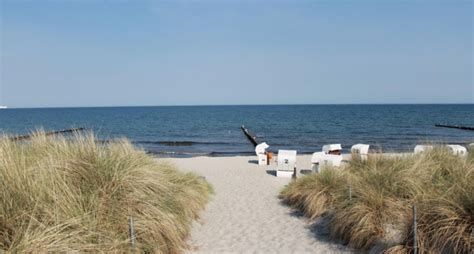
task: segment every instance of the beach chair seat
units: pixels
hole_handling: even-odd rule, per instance
[[[277,169],[276,173],[277,177],[292,177],[294,172],[295,172],[296,166],[296,159],[297,151],[295,150],[280,150],[278,151],[277,164]]]
[[[366,144],[356,144],[351,147],[351,151],[352,155],[353,156],[362,160],[367,160],[369,152],[370,145]]]
[[[267,143],[263,142],[255,147],[255,152],[258,158],[258,165],[267,165],[267,160],[266,149],[270,147],[269,146]]]

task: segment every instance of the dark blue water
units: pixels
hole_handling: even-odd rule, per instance
[[[9,134],[24,134],[36,128],[43,128],[47,130],[56,130],[74,127],[84,127],[92,129],[103,140],[119,137],[127,137],[137,145],[152,153],[171,156],[196,155],[224,155],[253,154],[253,147],[243,134],[239,126],[244,124],[257,136],[259,141],[266,141],[274,152],[279,149],[296,149],[300,153],[310,153],[321,150],[321,145],[329,143],[342,143],[347,152],[354,143],[367,143],[379,146],[385,151],[411,151],[415,144],[427,142],[444,142],[464,144],[474,142],[474,131],[441,128],[433,127],[437,123],[442,123],[458,125],[474,126],[474,104],[467,105],[315,105],[275,106],[205,106],[85,108],[29,109],[14,109],[0,110],[0,131]]]

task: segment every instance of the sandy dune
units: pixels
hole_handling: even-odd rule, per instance
[[[279,192],[291,179],[278,178],[271,174],[277,165],[265,166],[256,165],[255,157],[195,157],[197,158],[167,159],[186,171],[192,171],[205,177],[213,185],[215,192],[213,199],[209,204],[200,222],[194,224],[189,242],[192,247],[191,252],[200,253],[351,253],[350,249],[328,240],[327,233],[319,227],[313,225],[305,218],[300,216],[289,208],[281,204],[277,196]],[[298,169],[310,169],[310,156],[298,156]]]

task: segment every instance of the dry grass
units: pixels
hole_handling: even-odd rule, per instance
[[[439,148],[424,154],[393,158],[377,156],[366,161],[352,160],[342,173],[329,168],[322,171],[320,175],[314,174],[300,178],[286,187],[282,192],[281,197],[287,203],[304,211],[308,217],[314,218],[326,213],[331,217],[329,228],[333,237],[345,240],[350,246],[361,249],[379,248],[389,253],[410,252],[412,248],[412,205],[416,204],[418,211],[418,247],[421,252],[450,253],[472,253],[474,240],[474,157],[471,153],[468,158],[462,158],[451,155],[448,151]],[[352,186],[352,200],[348,199],[347,190],[348,186]],[[337,175],[337,182],[333,176],[332,181],[324,181],[327,175]]]
[[[279,197],[282,199],[289,205],[304,212],[305,215],[313,219],[327,213],[330,208],[334,206],[335,198],[341,196],[339,192],[343,192],[347,182],[341,171],[331,169],[331,167],[323,170],[318,174],[312,174],[306,177],[304,177],[292,182],[280,193]]]
[[[176,253],[186,248],[185,239],[188,235],[192,220],[197,218],[199,213],[207,202],[211,191],[210,186],[201,178],[193,174],[180,173],[171,165],[160,163],[134,147],[126,139],[106,144],[97,142],[92,134],[69,137],[47,137],[40,130],[29,142],[14,142],[4,138],[0,138],[0,250],[14,252],[58,252],[69,251],[92,252],[130,252],[128,217],[134,217],[137,237],[136,250],[141,252]]]

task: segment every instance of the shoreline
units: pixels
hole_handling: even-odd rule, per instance
[[[151,153],[144,151],[156,159],[180,159],[203,158],[225,158],[248,157],[252,157],[257,158],[255,154],[256,153],[242,154],[216,155],[200,154],[193,155],[179,154],[176,156],[172,156],[173,152],[168,156],[159,156],[163,154]],[[385,152],[383,153],[375,153],[370,155],[395,156],[402,156],[413,155],[413,152]],[[297,153],[297,159],[302,158],[305,160],[309,159],[310,160],[313,153]],[[343,159],[346,161],[351,159],[351,153],[342,153]],[[278,154],[279,153],[274,153],[274,157],[272,161],[276,164],[275,160]]]

